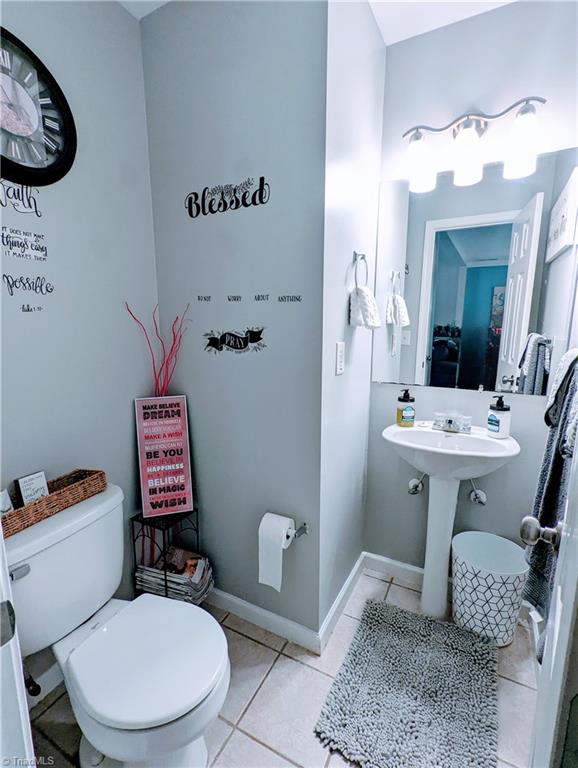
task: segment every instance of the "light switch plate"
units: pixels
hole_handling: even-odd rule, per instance
[[[409,346],[411,343],[411,331],[409,330],[402,330],[401,339],[401,345],[404,346]]]
[[[336,342],[336,356],[335,371],[335,375],[342,375],[344,371],[345,365],[345,341]]]

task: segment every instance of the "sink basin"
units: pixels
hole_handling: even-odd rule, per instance
[[[471,434],[447,433],[432,429],[432,421],[419,422],[413,429],[392,425],[383,430],[383,437],[392,444],[399,455],[406,461],[417,469],[433,477],[439,477],[457,480],[465,480],[480,477],[495,471],[520,452],[520,446],[513,437],[499,440],[488,436],[485,429],[473,426]]]
[[[473,426],[470,434],[448,433],[432,429],[432,421],[421,421],[411,428],[392,425],[383,430],[382,435],[393,447],[399,456],[421,472],[430,475],[426,548],[421,605],[422,612],[437,618],[445,618],[448,610],[447,591],[450,550],[460,481],[481,477],[497,470],[520,452],[518,441],[511,437],[499,440],[488,436],[485,429]]]

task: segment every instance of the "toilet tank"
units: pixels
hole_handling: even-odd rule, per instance
[[[110,599],[119,586],[122,573],[124,543],[123,526],[123,493],[117,486],[109,485],[105,491],[60,512],[6,539],[5,543],[18,631],[22,655],[27,656],[50,646],[84,622]]]

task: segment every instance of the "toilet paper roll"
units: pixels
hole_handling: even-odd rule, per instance
[[[281,590],[282,578],[282,562],[283,550],[287,548],[293,539],[295,531],[295,524],[293,519],[273,513],[267,512],[263,517],[259,526],[258,536],[259,552],[259,583],[268,585],[279,591]]]

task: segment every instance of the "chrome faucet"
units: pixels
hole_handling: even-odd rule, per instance
[[[441,427],[442,431],[456,433],[460,432],[460,422],[456,419],[452,417],[446,416],[443,422]]]
[[[464,416],[459,414],[454,415],[442,414],[436,414],[432,427],[433,429],[450,433],[463,433],[467,434],[471,433],[471,417]]]

